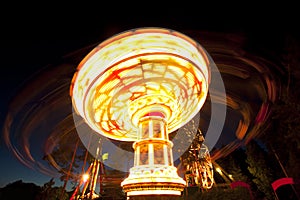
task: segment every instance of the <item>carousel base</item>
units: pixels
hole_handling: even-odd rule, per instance
[[[182,178],[177,175],[177,170],[174,166],[152,167],[142,168],[141,166],[137,167],[137,166],[130,169],[130,173],[129,177],[124,180],[121,184],[124,192],[126,192],[127,196],[162,195],[171,195],[180,196],[182,192],[186,186],[186,182]]]

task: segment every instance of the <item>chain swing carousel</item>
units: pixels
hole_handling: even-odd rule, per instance
[[[153,107],[155,101],[166,110],[157,108],[142,117],[165,119],[168,134],[175,130],[188,121],[187,116],[192,115],[201,108],[201,114],[206,113],[205,106],[200,105],[194,109],[186,98],[195,94],[205,93],[207,88],[195,89],[194,84],[199,76],[192,76],[194,68],[208,69],[211,61],[201,47],[191,39],[177,32],[164,29],[132,30],[105,41],[98,46],[82,61],[72,81],[71,92],[74,107],[79,115],[99,134],[94,134],[125,141],[138,142],[139,128],[134,125],[130,115],[129,105],[133,105],[135,99],[141,99],[146,96],[155,96],[154,101],[140,101]],[[73,76],[74,70],[77,64],[90,48],[90,46],[68,56],[62,63],[49,66],[26,84],[18,95],[14,96],[5,121],[3,133],[6,145],[19,160],[31,168],[36,165],[38,170],[52,177],[57,175],[60,168],[59,159],[55,157],[54,150],[63,146],[63,141],[69,139],[74,132],[69,130],[73,123],[73,118],[69,117],[71,113],[69,98],[70,82],[69,78]],[[220,102],[221,105],[227,105],[230,114],[234,119],[229,122],[236,123],[237,127],[229,127],[229,131],[221,135],[232,136],[230,142],[224,142],[224,146],[211,154],[213,161],[229,154],[237,148],[263,133],[263,126],[270,115],[270,106],[277,98],[280,86],[280,81],[276,74],[284,73],[279,65],[245,50],[248,39],[243,37],[239,40],[230,40],[234,38],[240,38],[212,32],[205,33],[192,31],[188,34],[200,41],[199,35],[204,38],[201,42],[213,56],[224,79],[227,99]],[[132,169],[132,174],[139,169],[158,169],[158,158],[152,154],[158,147],[152,142],[157,140],[162,141],[162,137],[154,139],[150,137],[154,128],[149,127],[149,143],[137,143],[135,153],[135,162]],[[152,41],[157,41],[150,51],[145,50],[152,45],[146,46],[144,42],[149,42],[149,39],[141,39],[133,41],[131,45],[126,40],[133,36],[143,36],[145,32],[157,34]],[[41,131],[34,130],[43,130],[43,137],[47,137],[45,144],[38,151],[35,144],[29,143],[36,137],[40,138]],[[192,54],[187,50],[181,50],[182,45],[173,38],[178,38],[193,47],[198,53]],[[218,88],[214,85],[214,70],[212,70],[210,89],[210,97],[218,96]],[[188,173],[183,176],[185,186],[192,184],[202,184],[201,177],[190,181]],[[171,106],[163,101],[156,101],[158,96],[152,94],[163,94],[173,97],[168,99],[176,106]],[[142,152],[148,150],[148,165],[143,162],[137,161],[142,156]],[[52,160],[38,162],[40,152],[45,152]],[[186,162],[185,168],[193,169],[191,174],[196,174],[198,167],[193,167],[193,162]],[[191,161],[196,161],[200,152],[189,150]],[[162,149],[167,148],[167,162],[169,162],[168,149],[171,161],[171,154],[169,146],[162,143]],[[158,41],[161,35],[169,35],[173,40]],[[170,135],[170,145],[173,141],[174,160],[176,160],[176,144]],[[203,55],[205,62],[196,61],[198,55]],[[203,81],[210,82],[210,75],[206,75]],[[139,186],[150,182],[136,181]],[[50,76],[59,78],[43,81]],[[170,182],[160,180],[165,186]],[[209,131],[203,131],[206,139]],[[154,56],[158,55],[157,59],[147,59]],[[139,177],[148,173],[144,170]],[[134,190],[129,188],[127,195]],[[172,113],[169,115],[160,115],[163,113]],[[185,63],[192,63],[190,68]],[[156,175],[163,171],[157,170]],[[98,52],[103,54],[97,57]],[[155,178],[159,176],[150,174]],[[205,146],[201,145],[204,152]],[[207,145],[211,146],[207,139]],[[191,114],[180,114],[187,112]],[[179,124],[174,122],[180,120]],[[202,94],[201,98],[206,99]],[[144,43],[144,47],[139,46]]]
[[[188,123],[200,110],[206,99],[210,78],[210,66],[213,62],[205,51],[197,42],[183,34],[175,31],[162,28],[140,28],[121,33],[101,43],[88,54],[79,65],[77,71],[74,75],[70,89],[70,93],[75,110],[93,130],[106,137],[117,140],[133,142],[134,156],[134,165],[130,170],[129,175],[121,184],[128,198],[143,196],[163,195],[180,196],[186,186],[187,182],[177,174],[177,169],[173,164],[172,143],[169,139],[169,134]],[[193,169],[193,165],[188,165],[189,169]]]
[[[157,91],[175,93],[173,100],[176,104],[184,105],[171,111],[173,118],[178,113],[193,109],[184,103],[185,96],[181,94],[189,89],[180,86],[185,84],[189,86],[196,80],[187,74],[187,67],[177,68],[167,59],[156,60],[156,64],[149,68],[150,62],[146,63],[145,48],[143,53],[137,55],[140,44],[148,41],[141,39],[133,45],[123,45],[125,38],[129,38],[134,35],[143,35],[140,30],[130,30],[125,34],[121,34],[102,43],[86,57],[77,71],[72,82],[71,93],[73,99],[77,99],[75,88],[78,86],[82,87],[77,91],[83,91],[77,96],[85,96],[72,102],[83,101],[82,105],[75,106],[84,119],[88,118],[94,128],[99,134],[109,137],[116,138],[122,141],[137,141],[138,128],[133,126],[135,131],[129,131],[128,126],[132,125],[128,110],[123,109],[125,116],[128,120],[120,118],[117,103],[122,102],[120,92],[125,91],[127,86],[127,94],[132,96],[127,105],[145,94],[151,94]],[[23,85],[19,93],[13,98],[4,124],[3,137],[6,145],[21,163],[51,177],[59,176],[58,172],[63,167],[54,153],[57,148],[63,146],[63,141],[72,137],[73,132],[68,130],[73,126],[69,98],[70,80],[78,63],[90,48],[89,46],[66,56],[61,63],[54,63],[32,77],[29,82]],[[285,72],[278,63],[276,64],[272,58],[262,58],[254,51],[249,50],[248,45],[253,46],[253,40],[243,35],[192,30],[184,32],[200,41],[210,53],[216,62],[226,85],[227,101],[219,103],[227,106],[230,112],[228,116],[234,116],[230,122],[238,126],[228,128],[231,130],[221,135],[228,136],[233,136],[230,141],[224,142],[224,146],[211,154],[213,161],[228,155],[238,147],[263,134],[263,127],[270,115],[270,108],[280,94],[281,79]],[[141,65],[131,70],[115,70],[109,79],[102,77],[111,69],[123,63],[138,57]],[[180,50],[177,45],[173,45],[172,52],[165,54],[176,56],[188,62],[192,62],[195,68],[202,67],[198,62],[194,62],[195,58]],[[163,35],[169,35],[184,40],[194,46],[197,52],[204,51],[199,45],[189,38],[173,31],[157,29]],[[165,52],[165,48],[156,45],[148,54],[153,56],[159,52]],[[95,70],[87,75],[93,78],[86,78],[84,82],[79,83],[87,70],[88,65],[93,66]],[[148,145],[140,152],[136,151],[135,159],[141,157],[141,152],[149,146],[149,157],[152,147],[156,148],[153,143]],[[48,141],[39,143],[44,145],[37,146],[33,141],[41,138],[41,134]],[[40,161],[40,152],[45,152],[47,157],[51,156],[51,160]],[[175,123],[168,119],[167,130],[170,134],[176,127],[169,126]],[[120,47],[104,52],[107,47],[112,46],[114,42]],[[196,160],[198,151],[188,151],[194,156],[192,160]],[[210,96],[215,87],[213,79],[210,85]],[[174,40],[170,40],[160,46],[171,46]],[[95,60],[89,60],[89,58],[96,58],[97,51],[104,53]],[[140,71],[145,78],[140,78],[140,82],[132,80],[140,76]],[[92,91],[94,91],[94,101],[89,100]],[[159,83],[153,84],[163,77],[168,77]],[[157,80],[151,82],[150,74]],[[99,84],[101,77],[110,81],[103,81]],[[128,69],[135,64],[126,64]],[[172,151],[176,153],[176,142]],[[166,68],[166,73],[158,70]],[[142,166],[139,162],[132,166]],[[119,52],[122,47],[124,51],[123,54]],[[179,123],[184,124],[187,120],[183,120]],[[185,167],[191,168],[192,163]],[[212,69],[212,79],[215,77]],[[206,113],[203,107],[201,113]],[[155,117],[160,117],[157,111]],[[207,140],[208,147],[212,146]],[[187,186],[191,181],[186,181]],[[171,89],[177,84],[177,88]],[[150,112],[152,116],[156,112]],[[127,53],[132,55],[126,57]],[[100,115],[102,109],[104,114]],[[156,37],[153,41],[158,41]],[[206,53],[196,53],[198,55]],[[124,72],[128,76],[123,76]],[[98,84],[98,89],[94,86]],[[94,121],[89,119],[94,117]],[[207,132],[203,131],[207,137]],[[138,84],[129,84],[134,82]],[[155,160],[159,158],[155,156]]]

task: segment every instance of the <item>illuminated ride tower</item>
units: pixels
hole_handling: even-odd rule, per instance
[[[129,176],[120,184],[128,197],[142,195],[180,195],[186,186],[186,181],[177,175],[177,169],[173,164],[172,143],[167,135],[181,127],[191,120],[199,111],[205,102],[208,91],[208,87],[210,80],[210,70],[209,66],[212,62],[205,50],[194,40],[181,33],[172,30],[161,28],[138,28],[118,34],[101,43],[90,52],[81,62],[72,80],[70,91],[73,105],[75,110],[93,130],[106,137],[116,140],[133,142],[134,156],[134,166],[130,169]]]

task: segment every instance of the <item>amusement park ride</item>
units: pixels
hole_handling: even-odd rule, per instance
[[[211,189],[214,183],[213,170],[213,166],[210,155],[208,147],[202,142],[204,142],[204,138],[201,132],[199,131],[198,131],[190,147],[189,148],[181,158],[181,162],[184,167],[185,180],[187,181],[187,187],[192,186],[197,186],[204,189]]]
[[[210,81],[210,66],[214,62],[204,49],[194,40],[179,32],[162,28],[141,28],[124,32],[108,39],[97,46],[81,61],[73,78],[70,89],[70,94],[75,111],[97,133],[108,138],[120,141],[133,142],[134,158],[134,165],[130,170],[128,176],[120,184],[127,197],[167,195],[172,196],[180,196],[186,187],[194,185],[207,189],[211,188],[214,182],[213,175],[213,168],[208,149],[204,143],[204,137],[199,130],[190,146],[181,158],[181,164],[185,172],[184,177],[180,177],[177,172],[178,170],[174,165],[172,149],[173,144],[168,135],[184,126],[199,112],[206,99]],[[93,176],[97,177],[100,161],[96,161],[92,165],[95,169],[90,171]],[[92,199],[96,178],[89,183],[93,185],[90,196]]]

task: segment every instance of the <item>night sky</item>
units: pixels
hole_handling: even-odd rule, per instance
[[[285,6],[278,6],[263,8],[258,5],[251,5],[246,11],[247,3],[239,8],[232,7],[221,9],[216,9],[212,6],[207,8],[191,5],[186,7],[182,6],[164,8],[160,7],[144,8],[122,11],[117,11],[114,7],[106,8],[90,5],[86,8],[88,12],[82,8],[75,9],[52,7],[47,10],[45,5],[42,9],[35,9],[13,10],[10,15],[1,18],[1,72],[0,125],[2,129],[11,100],[31,77],[49,65],[59,63],[63,56],[89,45],[94,45],[115,34],[129,29],[148,26],[153,27],[163,27],[185,32],[193,30],[210,31],[221,33],[236,32],[245,34],[249,39],[246,47],[253,52],[269,49],[272,55],[280,51],[282,47],[283,37],[287,34],[298,35],[299,18],[291,5]],[[50,180],[50,177],[34,169],[30,169],[22,164],[8,149],[4,142],[1,133],[0,160],[0,187],[21,179],[25,182],[33,182],[40,185]],[[104,15],[104,10],[109,13]]]

